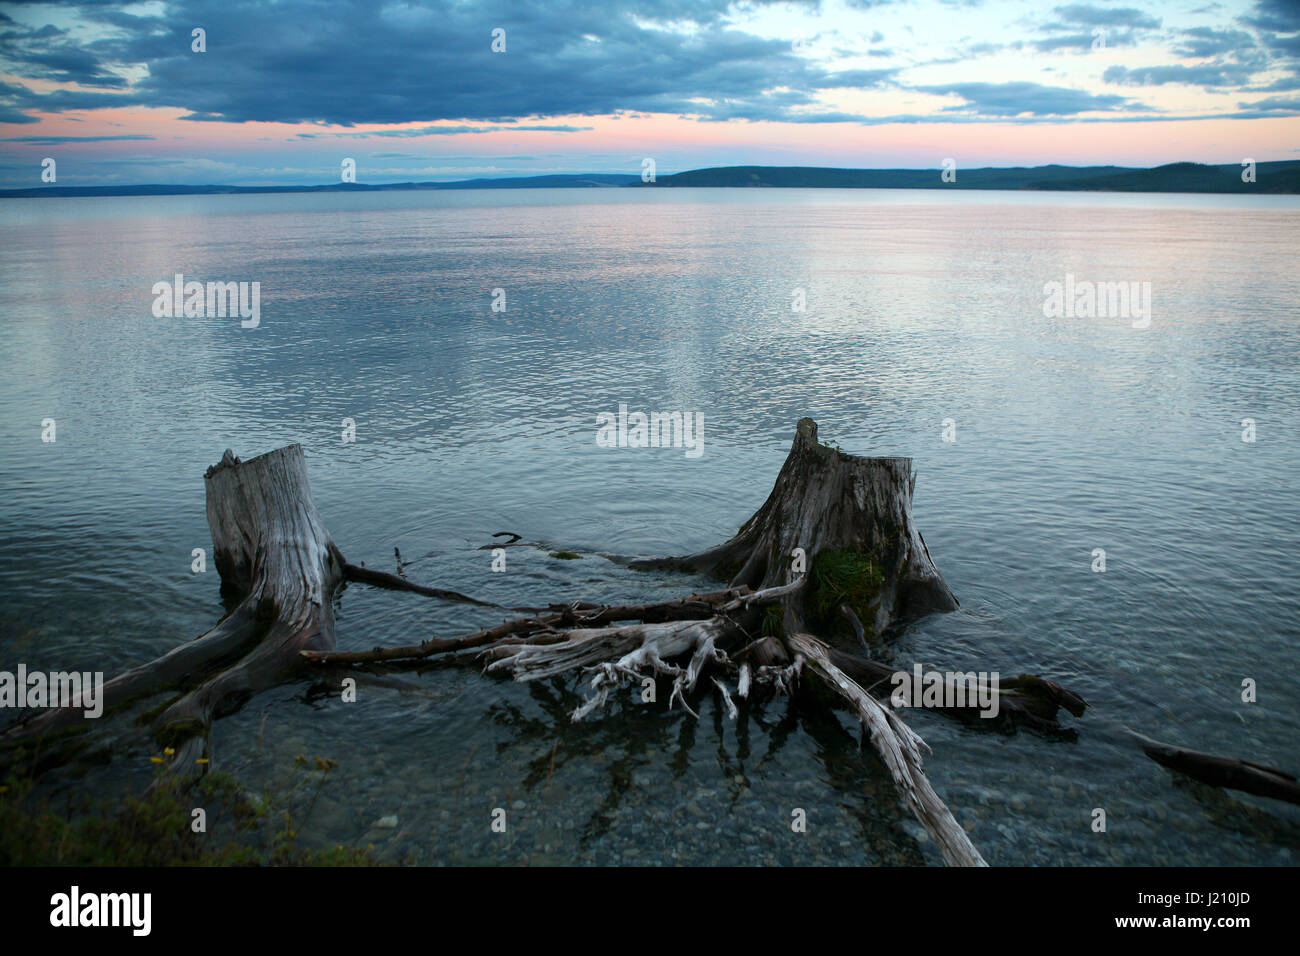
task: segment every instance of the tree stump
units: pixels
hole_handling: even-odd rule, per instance
[[[766,502],[729,541],[694,555],[631,562],[640,569],[674,569],[704,573],[759,590],[788,583],[799,570],[796,548],[803,552],[810,587],[785,598],[782,626],[786,634],[806,630],[830,637],[837,646],[861,647],[862,642],[877,639],[892,625],[938,611],[953,611],[959,604],[940,575],[911,516],[915,475],[911,459],[898,457],[859,457],[818,442],[816,422],[807,417],[798,422],[792,447]]]
[[[151,662],[128,671],[103,685],[105,711],[145,696],[165,692],[176,696],[149,724],[159,743],[175,752],[170,765],[185,776],[198,773],[213,718],[259,692],[280,683],[304,666],[300,651],[334,648],[332,594],[343,578],[345,563],[332,542],[311,496],[302,448],[295,443],[242,462],[229,451],[205,474],[206,507],[223,594],[237,605],[210,631]],[[77,708],[53,710],[8,729],[5,736],[11,741],[43,736],[74,726],[84,718]]]

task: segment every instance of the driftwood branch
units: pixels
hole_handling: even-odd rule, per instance
[[[350,582],[362,583],[391,590],[407,591],[438,599],[486,607],[503,608],[502,605],[474,598],[459,592],[416,584],[399,575],[375,570],[345,562],[342,569],[344,578]],[[534,610],[529,608],[504,608],[510,610],[523,611]]]
[[[828,646],[808,634],[794,634],[790,640],[791,647],[806,659],[805,671],[817,675],[850,703],[866,729],[870,739],[905,802],[936,843],[947,863],[962,866],[987,866],[963,829],[934,790],[923,770],[920,750],[929,748],[893,711],[881,705],[833,663]]]
[[[1300,805],[1300,782],[1292,775],[1280,770],[1229,757],[1196,751],[1160,742],[1129,730],[1147,755],[1161,765],[1213,786],[1236,790]]]
[[[431,638],[416,644],[360,651],[304,651],[300,654],[305,660],[323,664],[348,664],[418,660],[437,654],[468,650],[497,643],[509,637],[549,631],[563,627],[598,627],[618,621],[640,621],[651,623],[673,620],[704,618],[717,613],[725,603],[747,592],[748,588],[730,588],[719,591],[691,595],[663,602],[627,605],[571,604],[549,613],[506,621],[499,625],[454,638]]]

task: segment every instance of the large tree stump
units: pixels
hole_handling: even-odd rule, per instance
[[[331,540],[312,499],[301,446],[293,444],[242,462],[229,451],[205,475],[207,514],[224,595],[238,603],[213,629],[152,662],[123,673],[103,686],[105,711],[151,694],[165,692],[177,695],[150,723],[159,743],[175,752],[170,765],[183,774],[193,774],[204,755],[212,718],[252,695],[284,681],[293,671],[302,669],[301,650],[327,650],[334,647],[331,595],[344,576],[345,563]],[[7,730],[9,741],[40,737],[76,725],[84,719],[77,708],[50,711]]]
[[[830,637],[838,644],[860,645],[863,638],[878,638],[892,625],[933,612],[954,610],[959,604],[936,569],[910,512],[915,480],[911,459],[896,457],[859,457],[818,442],[816,422],[806,417],[798,422],[792,447],[766,502],[727,542],[694,555],[631,562],[633,567],[703,572],[758,591],[790,582],[797,548],[805,555],[811,586],[786,598],[782,626],[787,634],[807,629]]]
[[[242,657],[207,677],[164,710],[157,720],[158,731],[177,751],[176,766],[201,756],[213,717],[226,707],[283,682],[302,665],[300,650],[331,650],[335,645],[331,595],[344,578],[346,563],[330,538],[311,494],[301,445],[293,444],[241,463],[229,450],[205,475],[207,516],[214,544],[214,562],[221,577],[223,592],[241,600],[234,613],[251,620],[253,632]]]

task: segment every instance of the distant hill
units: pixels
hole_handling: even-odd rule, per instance
[[[517,188],[575,188],[629,185],[640,181],[639,175],[621,174],[567,174],[496,179],[481,178],[455,182],[414,184],[420,187],[432,187],[442,189]]]
[[[250,187],[213,185],[49,186],[0,190],[0,198],[67,196],[131,196],[485,189],[629,187],[646,188],[684,187],[941,189],[1026,190],[1286,194],[1300,193],[1300,160],[1258,163],[1255,183],[1242,182],[1240,164],[1210,165],[1182,162],[1151,168],[1108,166],[1076,167],[1056,165],[1028,167],[956,169],[955,182],[943,183],[939,169],[853,169],[845,168],[745,166],[705,168],[660,177],[653,183],[643,183],[638,175],[589,173],[439,182]]]
[[[777,167],[747,166],[708,168],[659,177],[654,187],[876,188],[1008,189],[1225,193],[1300,193],[1300,160],[1257,163],[1255,184],[1241,181],[1242,166],[1178,163],[1147,169],[1112,166],[1074,167],[1055,165],[1033,167],[957,169],[954,183],[942,183],[939,169],[848,169],[813,167]]]
[[[1238,165],[1207,165],[1191,163],[1178,163],[1147,169],[1128,170],[1071,179],[1059,179],[1038,184],[1029,188],[1086,191],[1092,190],[1111,191],[1222,193],[1300,193],[1300,161],[1257,163],[1255,183],[1242,182],[1242,167]]]
[[[740,166],[708,168],[659,177],[654,186],[719,187],[843,188],[937,188],[1022,189],[1032,182],[1044,182],[1126,172],[1125,167],[1073,167],[1061,166],[957,169],[954,183],[943,183],[940,169],[857,169],[845,168]]]
[[[45,196],[138,196],[335,192],[362,192],[457,189],[568,188],[617,187],[641,181],[639,175],[590,173],[489,179],[485,178],[451,182],[412,182],[383,184],[337,183],[309,186],[267,186],[183,185],[64,186],[52,185],[40,187],[0,190],[0,198],[27,198]]]

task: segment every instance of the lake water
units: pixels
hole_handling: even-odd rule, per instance
[[[1300,199],[1292,198],[902,191],[663,189],[11,200],[0,205],[0,668],[122,670],[203,632],[222,614],[216,571],[191,573],[191,549],[209,546],[202,473],[229,447],[245,458],[289,442],[303,443],[316,503],[348,559],[391,570],[399,547],[411,578],[508,604],[680,596],[702,585],[698,578],[630,573],[593,555],[561,562],[547,551],[683,554],[726,539],[765,499],[802,415],[848,452],[915,459],[915,519],[962,608],[915,623],[897,638],[897,657],[940,669],[1043,673],[1079,692],[1091,703],[1073,740],[992,732],[919,711],[906,718],[933,747],[926,770],[991,864],[1289,864],[1300,851],[1298,808],[1181,781],[1124,743],[1121,725],[1185,746],[1300,771],[1300,504],[1295,457],[1300,449]],[[297,753],[339,761],[302,833],[308,844],[373,842],[380,858],[433,862],[936,863],[940,859],[846,716],[800,712],[779,698],[730,721],[706,698],[699,720],[625,698],[587,725],[569,725],[577,684],[525,686],[449,668],[414,677],[419,694],[363,685],[355,705],[285,685],[215,725],[215,763],[257,784],[284,780]],[[337,602],[339,646],[363,648],[468,632],[502,614],[352,585]],[[237,318],[154,318],[152,286],[179,273],[196,280],[260,281],[261,326],[244,330]],[[623,404],[642,410],[702,413],[706,450],[597,448],[596,417]],[[1119,317],[1045,317],[1044,283],[1077,280],[1151,282],[1150,327]],[[147,749],[51,785],[112,796],[149,771]],[[485,543],[502,530],[547,546],[510,549],[507,573],[492,573]],[[509,810],[507,834],[489,831],[492,808]],[[794,807],[808,812],[807,834],[789,829]],[[57,420],[57,442],[41,442],[42,419]],[[1092,832],[1094,808],[1107,811],[1107,832]],[[341,441],[343,418],[356,421],[356,442]],[[1257,703],[1241,701],[1246,678],[1257,682]],[[1094,548],[1106,549],[1106,572],[1092,571]]]

